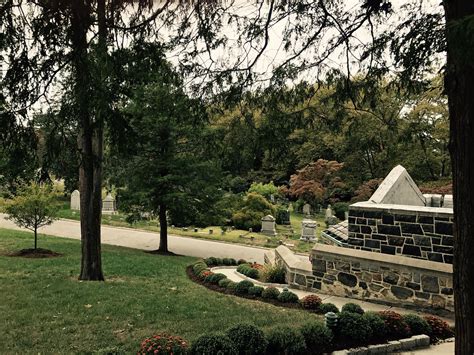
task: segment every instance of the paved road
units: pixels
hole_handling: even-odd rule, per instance
[[[170,250],[177,254],[198,257],[229,257],[237,259],[244,259],[260,263],[264,263],[264,254],[267,249],[236,244],[226,243],[194,238],[169,235],[168,241]],[[127,247],[145,250],[154,250],[158,248],[159,242],[159,236],[157,233],[134,229],[113,227],[103,225],[101,229],[102,231],[102,243]],[[71,220],[58,220],[49,226],[41,227],[40,232],[46,234],[74,239],[80,239],[80,222]],[[19,229],[14,223],[5,219],[5,214],[0,214],[0,228]],[[300,256],[304,260],[308,260],[307,257]]]

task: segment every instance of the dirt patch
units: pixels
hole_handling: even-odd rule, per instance
[[[8,254],[8,256],[13,257],[35,258],[50,258],[62,256],[62,254],[46,249],[39,248],[33,249],[35,248],[27,248],[29,249],[24,249],[14,252]]]

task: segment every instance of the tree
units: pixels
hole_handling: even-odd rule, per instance
[[[341,180],[337,173],[342,169],[343,164],[336,161],[329,161],[322,159],[318,159],[317,161],[312,163],[301,169],[295,174],[291,176],[289,192],[292,196],[302,199],[314,205],[319,204],[326,203],[333,194],[335,189],[344,188],[345,184]]]
[[[208,154],[209,146],[206,124],[207,116],[203,106],[199,99],[190,99],[183,91],[182,84],[178,76],[172,72],[168,64],[163,63],[163,69],[146,73],[149,81],[135,87],[131,100],[124,109],[124,113],[128,120],[128,148],[120,154],[120,162],[124,167],[118,181],[123,187],[120,193],[122,205],[137,218],[144,212],[159,216],[160,228],[160,241],[158,252],[169,253],[167,236],[168,216],[175,225],[189,224],[205,225],[210,221],[215,221],[219,215],[214,206],[220,195],[216,186],[219,180],[219,167],[212,159],[212,155]]]
[[[26,228],[34,232],[34,249],[37,250],[37,233],[38,229],[44,226],[49,225],[56,219],[58,208],[55,202],[55,196],[50,185],[40,185],[35,183],[19,186],[16,196],[6,205],[6,212],[11,220],[20,227]]]

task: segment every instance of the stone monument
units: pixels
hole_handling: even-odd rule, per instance
[[[267,235],[272,236],[276,236],[275,222],[275,218],[269,214],[261,219],[262,225],[261,229],[261,233]]]
[[[328,205],[328,206],[325,213],[325,217],[326,227],[328,227],[332,225],[337,224],[338,220],[336,216],[333,215],[333,212],[331,208],[331,205]]]
[[[300,239],[303,240],[316,242],[316,233],[317,223],[313,220],[307,219],[303,219],[302,224],[302,231]]]
[[[116,202],[113,196],[110,193],[103,199],[102,204],[102,213],[105,213],[112,214],[116,212]]]
[[[70,209],[73,210],[80,210],[80,193],[78,190],[74,190],[71,194],[70,203]]]
[[[311,215],[311,205],[310,205],[306,203],[307,204],[303,205],[303,209],[302,210],[304,215]]]

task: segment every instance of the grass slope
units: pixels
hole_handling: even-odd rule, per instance
[[[103,245],[103,266],[107,282],[79,282],[77,278],[80,262],[80,245],[78,241],[40,235],[39,246],[64,254],[61,258],[29,259],[6,256],[7,253],[32,246],[32,233],[0,229],[0,315],[0,353],[64,353],[93,352],[104,353],[110,351],[136,352],[142,339],[157,332],[167,332],[181,336],[191,341],[204,332],[221,331],[241,321],[252,322],[266,329],[276,325],[297,326],[318,316],[303,311],[287,309],[214,292],[194,283],[187,278],[184,268],[196,259],[188,257],[169,257],[146,254],[140,251]]]

